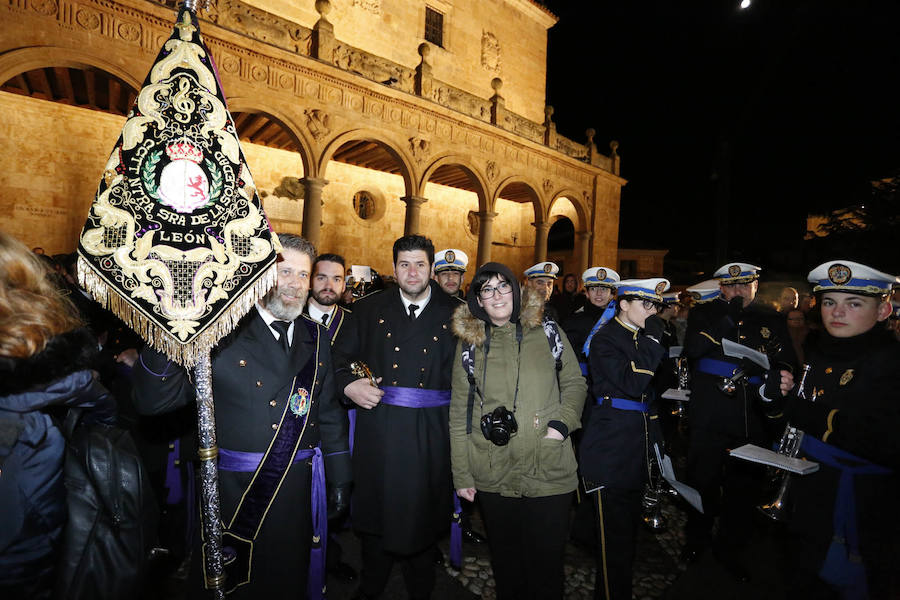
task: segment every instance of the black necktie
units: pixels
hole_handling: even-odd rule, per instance
[[[290,351],[290,343],[288,339],[288,330],[291,324],[291,322],[276,320],[271,323],[271,327],[275,329],[280,334],[279,340],[286,354]]]
[[[411,320],[415,320],[416,318],[415,311],[419,309],[419,305],[411,304],[408,306],[409,310],[409,319]]]
[[[329,318],[329,314],[323,314],[321,318],[322,323],[327,329]]]

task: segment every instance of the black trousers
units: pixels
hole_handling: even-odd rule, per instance
[[[635,490],[612,488],[604,488],[590,494],[596,508],[598,536],[597,569],[594,598],[598,600],[632,600],[632,572],[636,549],[636,540],[641,517],[641,490]]]
[[[361,573],[360,590],[367,596],[376,597],[380,595],[386,586],[395,561],[400,563],[409,598],[415,600],[426,599],[430,597],[435,584],[434,557],[436,546],[432,545],[417,554],[409,555],[398,555],[384,551],[382,536],[360,534],[362,567]]]
[[[498,600],[550,600],[563,598],[563,564],[565,544],[568,536],[569,511],[572,501],[572,493],[534,498],[519,498],[503,497],[499,494],[478,491],[476,498],[480,505],[487,532]]]
[[[694,511],[689,512],[686,534],[688,545],[704,546],[711,541],[711,533],[714,517],[720,516],[719,529],[715,545],[716,551],[728,554],[736,554],[746,546],[752,534],[755,508],[763,499],[765,472],[764,468],[753,463],[729,457],[727,448],[734,448],[746,443],[746,439],[740,439],[710,430],[696,430],[691,433],[688,461],[687,479],[689,484],[700,492],[704,508],[704,514]]]

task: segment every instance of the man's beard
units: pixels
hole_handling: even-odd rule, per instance
[[[417,297],[423,293],[429,286],[429,281],[426,279],[416,288],[409,287],[407,284],[402,284],[398,282],[398,285],[403,292],[409,297]]]
[[[323,306],[331,306],[337,303],[340,298],[340,294],[336,294],[334,290],[328,289],[324,289],[317,292],[313,290],[312,294],[315,301],[319,304]],[[332,296],[328,297],[322,296],[322,292],[331,292]]]
[[[302,314],[303,307],[305,299],[298,298],[296,306],[286,304],[281,298],[281,291],[277,286],[268,292],[264,299],[264,306],[276,319],[286,321],[293,321]]]

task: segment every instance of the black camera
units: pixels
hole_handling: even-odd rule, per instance
[[[499,406],[489,414],[482,415],[480,423],[482,432],[486,439],[499,446],[503,446],[507,444],[512,436],[517,432],[518,427],[514,414],[503,406]]]

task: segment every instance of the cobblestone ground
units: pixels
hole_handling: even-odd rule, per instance
[[[683,570],[677,559],[684,542],[684,528],[686,521],[686,513],[678,500],[665,495],[662,504],[662,512],[668,526],[661,532],[655,534],[641,527],[638,543],[634,573],[634,597],[638,600],[653,600],[660,599]],[[487,600],[496,598],[495,586],[487,546],[465,544],[462,569],[458,570],[450,566],[445,567],[447,574],[474,595]],[[594,598],[595,566],[593,553],[580,545],[569,543],[566,550],[565,569],[565,598],[573,600],[588,600]],[[441,545],[446,557],[448,550],[447,540]],[[475,517],[475,528],[483,531]]]

